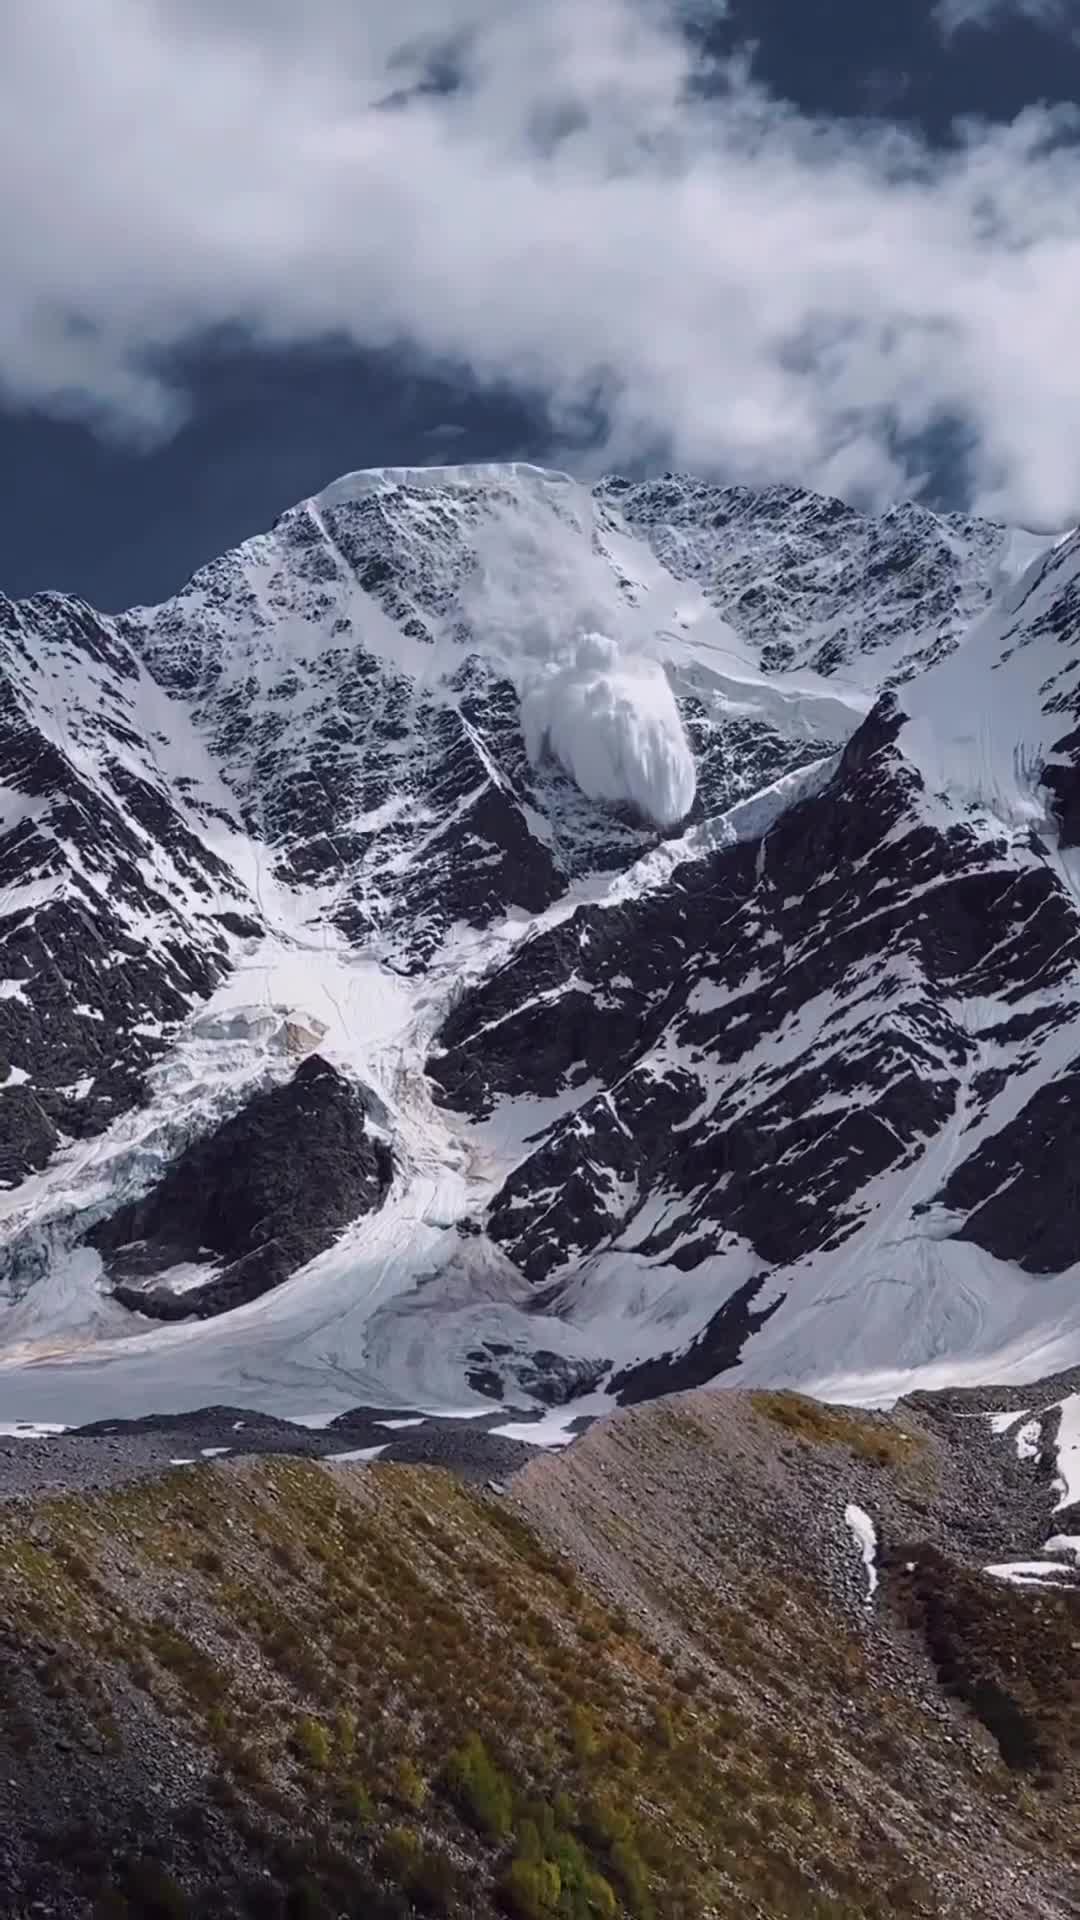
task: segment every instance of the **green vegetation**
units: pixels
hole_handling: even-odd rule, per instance
[[[829,1405],[791,1391],[754,1391],[749,1397],[757,1414],[780,1426],[797,1439],[808,1445],[842,1447],[855,1456],[879,1466],[905,1467],[921,1452],[923,1444],[920,1436],[904,1432],[891,1419]]]
[[[344,1815],[359,1828],[365,1828],[371,1825],[376,1817],[375,1805],[371,1795],[361,1780],[350,1779],[343,1782],[339,1793],[340,1804]]]
[[[545,1920],[545,1916],[559,1913],[562,1892],[561,1879],[558,1868],[554,1863],[541,1859],[533,1861],[518,1857],[513,1860],[502,1881],[502,1889],[511,1911],[523,1920]]]
[[[416,1831],[400,1826],[394,1826],[387,1832],[380,1845],[378,1857],[378,1863],[390,1878],[401,1883],[406,1882],[422,1853],[422,1843]]]
[[[404,1755],[398,1762],[393,1772],[393,1797],[404,1807],[414,1812],[419,1812],[428,1800],[429,1784],[409,1757]]]
[[[96,1737],[162,1721],[205,1747],[214,1809],[200,1828],[208,1790],[174,1811],[172,1829],[156,1836],[163,1874],[192,1913],[258,1920],[404,1919],[410,1912],[539,1920],[920,1920],[941,1910],[896,1841],[898,1805],[936,1832],[942,1810],[919,1801],[928,1741],[946,1738],[871,1677],[861,1625],[842,1619],[807,1578],[762,1568],[740,1585],[685,1570],[645,1593],[666,1626],[656,1641],[609,1604],[512,1509],[432,1469],[380,1468],[338,1477],[312,1462],[277,1459],[228,1470],[201,1468],[94,1497],[38,1503],[30,1540],[27,1514],[0,1510],[0,1611],[28,1653],[0,1738],[42,1737],[34,1689]],[[755,1408],[799,1440],[879,1459],[882,1423],[783,1395],[754,1395]],[[979,1627],[980,1660],[970,1653],[969,1605],[934,1614],[929,1574],[905,1599],[912,1626],[969,1649],[951,1658],[969,1697],[1004,1655]],[[107,1835],[103,1859],[85,1865],[89,1904],[120,1920],[142,1911]],[[1012,1774],[995,1775],[1000,1818],[1030,1818]],[[1035,1721],[1049,1710],[1031,1675],[1020,1675],[1016,1698]],[[211,1861],[206,1850],[227,1815],[236,1857]],[[686,1439],[693,1413],[664,1415]],[[916,1440],[897,1442],[901,1465],[918,1452]]]
[[[471,1734],[462,1747],[450,1754],[446,1768],[446,1783],[450,1793],[462,1813],[479,1832],[494,1840],[504,1839],[512,1831],[513,1797],[510,1784],[493,1764],[479,1735]]]
[[[295,1742],[298,1752],[307,1765],[323,1772],[329,1767],[332,1749],[329,1735],[320,1722],[309,1716],[305,1716],[298,1722],[295,1732]]]

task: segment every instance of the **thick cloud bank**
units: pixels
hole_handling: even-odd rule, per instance
[[[538,762],[549,749],[585,794],[593,800],[628,805],[660,828],[675,825],[688,814],[696,794],[695,765],[671,688],[661,665],[647,657],[623,655],[615,641],[596,633],[581,636],[562,659],[530,668],[521,690],[522,723],[530,758]]]
[[[0,9],[0,388],[36,404],[162,432],[183,404],[163,376],[171,351],[206,329],[236,327],[276,345],[332,337],[369,349],[400,343],[546,397],[556,435],[607,423],[607,463],[638,457],[748,480],[797,479],[865,500],[917,490],[943,427],[963,453],[962,489],[984,510],[1040,525],[1060,524],[1080,507],[1080,396],[1074,338],[1080,291],[1080,112],[1036,106],[1011,126],[967,126],[940,152],[888,125],[816,122],[762,92],[739,62],[704,77],[679,28],[680,0],[164,0],[12,0]],[[943,26],[1003,13],[993,0],[944,0]],[[1029,16],[1069,11],[1062,0],[1013,0]]]

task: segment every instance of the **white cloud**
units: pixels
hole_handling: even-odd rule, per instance
[[[1015,18],[1026,19],[1051,29],[1067,26],[1069,18],[1069,0],[938,0],[934,15],[947,38],[967,26],[989,29]]]
[[[687,104],[687,50],[649,0],[308,0],[96,0],[91,22],[83,0],[40,0],[0,10],[0,258],[0,382],[20,397],[160,428],[175,401],[148,370],[159,355],[206,327],[233,321],[276,343],[341,333],[363,346],[402,341],[469,363],[481,377],[538,384],[567,423],[601,391],[612,418],[610,458],[643,448],[748,479],[787,477],[883,497],[917,478],[899,447],[955,417],[970,443],[971,491],[987,509],[1054,523],[1080,508],[1080,398],[1072,333],[1080,294],[1080,161],[1064,116],[1032,111],[1011,128],[974,131],[954,154],[934,155],[896,134],[815,125],[760,95],[736,72],[723,99]],[[451,43],[465,81],[452,92],[418,88],[435,51]]]

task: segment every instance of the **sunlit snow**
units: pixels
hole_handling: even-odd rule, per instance
[[[1006,1433],[1018,1422],[1025,1418],[1026,1410],[1022,1409],[991,1413],[986,1416],[990,1423],[992,1432],[996,1436],[1000,1436]]]
[[[1020,1586],[1042,1587],[1067,1585],[1071,1587],[1074,1583],[1067,1570],[1048,1562],[1030,1561],[1018,1561],[988,1565],[983,1571],[995,1578]]]
[[[1057,1489],[1060,1494],[1054,1511],[1060,1511],[1080,1501],[1080,1394],[1072,1394],[1062,1401],[1060,1407],[1060,1422],[1056,1445],[1058,1472]]]
[[[534,1292],[484,1236],[460,1236],[458,1222],[479,1218],[533,1134],[604,1088],[585,1079],[542,1100],[508,1099],[475,1124],[435,1106],[423,1069],[430,1046],[463,989],[505,965],[521,941],[568,922],[578,905],[616,912],[670,882],[680,866],[746,840],[759,843],[757,882],[768,886],[769,831],[786,810],[820,793],[837,767],[835,752],[870,707],[881,661],[826,681],[808,672],[773,677],[693,583],[668,572],[645,540],[602,520],[587,489],[564,477],[517,467],[350,475],[302,509],[325,542],[313,610],[280,609],[273,595],[274,534],[262,536],[233,558],[250,622],[200,588],[192,618],[209,636],[205,661],[239,708],[271,706],[286,668],[299,683],[289,742],[308,750],[304,702],[326,659],[329,607],[349,641],[460,719],[462,657],[474,645],[518,699],[529,754],[554,756],[586,795],[671,827],[695,803],[695,768],[676,700],[689,694],[725,725],[758,725],[819,755],[654,847],[619,873],[587,873],[544,913],[448,927],[425,973],[395,972],[379,942],[380,897],[371,890],[372,940],[361,949],[336,932],[336,891],[282,885],[266,843],[223,825],[236,799],[189,709],[142,673],[132,683],[131,736],[154,741],[152,774],[193,782],[208,810],[192,818],[236,883],[218,902],[192,894],[193,912],[256,901],[266,936],[236,945],[231,973],[200,1012],[172,1031],[145,1105],[119,1117],[104,1134],[74,1140],[0,1202],[8,1247],[42,1276],[5,1299],[0,1408],[9,1417],[79,1420],[207,1404],[247,1405],[320,1424],[362,1402],[390,1410],[491,1411],[466,1385],[470,1354],[485,1340],[525,1354],[542,1342],[566,1362],[609,1360],[616,1366],[689,1344],[728,1297],[763,1270],[754,1248],[732,1234],[689,1270],[676,1233],[664,1259],[645,1247],[645,1222],[659,1230],[670,1195],[649,1193],[634,1230],[578,1267],[557,1314],[537,1321]],[[994,1100],[975,1110],[973,1077],[996,1059],[990,1031],[1003,1010],[987,993],[951,1010],[972,1043],[953,1118],[913,1159],[865,1183],[858,1233],[769,1276],[755,1307],[782,1306],[747,1346],[732,1383],[806,1384],[832,1398],[888,1400],[912,1387],[1036,1379],[1075,1361],[1080,1347],[1080,1267],[1038,1279],[958,1238],[933,1206],[955,1165],[1074,1054],[1071,1022],[1010,1067]],[[396,1159],[388,1203],[271,1294],[216,1320],[147,1328],[104,1294],[99,1256],[76,1242],[89,1220],[147,1190],[181,1146],[293,1071],[290,1027],[317,1033],[321,1053],[364,1085]],[[1062,721],[1043,712],[1041,685],[1060,643],[1007,646],[1024,597],[1043,594],[1037,567],[943,665],[900,689],[911,718],[899,743],[926,783],[919,814],[896,830],[1001,833],[1022,851],[1034,826],[1064,886],[1074,878],[1050,831],[1040,775]],[[324,516],[351,502],[399,513],[401,535],[434,556],[428,642],[391,617],[334,550]],[[754,1082],[782,1081],[817,1047],[821,1072],[848,1047],[859,999],[825,991],[797,1005],[739,1061],[749,1105]],[[763,947],[743,980],[720,992],[703,983],[693,1007],[737,1025],[741,1004],[788,956]],[[1064,1406],[1058,1452],[1063,1506],[1080,1497],[1080,1395]],[[564,1441],[580,1403],[530,1425],[508,1403],[506,1428],[527,1440]],[[466,525],[476,564],[456,574],[431,528]],[[346,825],[378,839],[409,803],[397,793]],[[10,895],[8,909],[52,898],[60,882],[46,877]],[[825,1086],[815,1115],[839,1122],[846,1100]],[[701,1109],[712,1111],[720,1075],[701,1071]],[[647,1063],[658,1072],[681,1064],[658,1040]],[[171,869],[160,884],[181,893],[186,882]],[[41,709],[68,698],[58,684]],[[17,1004],[22,982],[0,983]]]
[[[878,1575],[876,1563],[877,1537],[873,1521],[867,1512],[856,1504],[850,1503],[846,1506],[844,1516],[845,1522],[860,1553],[866,1571],[867,1585],[866,1601],[868,1605],[875,1593],[878,1585]]]

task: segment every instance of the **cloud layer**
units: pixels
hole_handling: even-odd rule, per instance
[[[1073,339],[1080,288],[1080,166],[1075,118],[1038,109],[1012,127],[971,130],[951,154],[932,154],[896,132],[815,124],[763,95],[734,67],[704,99],[680,35],[654,0],[308,0],[96,0],[91,27],[83,0],[40,0],[0,10],[0,249],[0,383],[18,398],[155,432],[169,428],[178,400],[153,368],[200,329],[235,323],[276,344],[342,334],[363,347],[401,342],[548,395],[557,431],[600,409],[610,423],[609,460],[645,453],[751,480],[788,477],[878,500],[920,484],[920,443],[946,425],[960,429],[971,497],[986,510],[1051,525],[1080,512],[1080,398]]]
[[[948,37],[963,27],[972,26],[989,30],[1013,19],[1027,20],[1051,30],[1068,26],[1070,0],[939,0],[934,12],[942,29]]]

